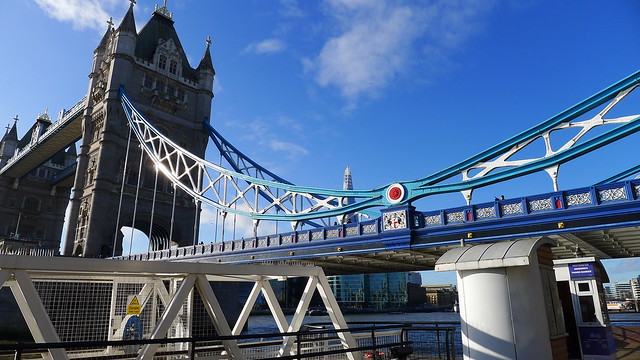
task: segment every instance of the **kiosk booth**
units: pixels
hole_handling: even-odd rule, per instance
[[[593,360],[616,359],[616,349],[612,331],[607,312],[603,284],[609,282],[605,269],[599,261],[592,257],[554,260],[554,268],[567,331],[567,346],[570,358]]]
[[[436,263],[435,270],[440,271],[456,270],[460,308],[463,353],[464,359],[485,360],[509,359],[530,360],[550,359],[561,360],[567,359],[567,353],[565,325],[557,289],[551,249],[556,244],[552,240],[543,237],[537,238],[473,245],[452,249],[442,255]]]

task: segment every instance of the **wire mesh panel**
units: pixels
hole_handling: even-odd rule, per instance
[[[51,280],[34,281],[34,286],[59,336],[61,341],[94,341],[107,340],[109,327],[109,312],[111,295],[113,283],[105,281],[95,281],[89,282],[85,280]]]

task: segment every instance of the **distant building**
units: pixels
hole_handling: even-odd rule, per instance
[[[412,271],[411,273],[410,271],[408,277],[409,275],[408,281],[409,283],[414,284],[422,285],[422,276],[420,272],[418,272]]]
[[[354,274],[352,275],[348,275],[328,276],[327,279],[337,301],[342,306],[353,308],[365,308],[365,274]]]
[[[396,273],[361,274],[353,275],[344,275],[328,276],[328,281],[339,305],[346,307],[362,309],[383,309],[403,307],[407,307],[409,302],[408,287],[408,273],[404,272]]]
[[[457,301],[458,298],[456,286],[452,284],[441,284],[439,285],[422,285],[426,292],[427,304],[434,306],[443,306],[454,305]]]
[[[633,295],[631,281],[618,281],[610,285],[612,299],[619,300],[631,299]]]
[[[632,298],[635,299],[640,299],[640,286],[639,281],[640,277],[635,278],[631,279],[630,283],[631,283]]]

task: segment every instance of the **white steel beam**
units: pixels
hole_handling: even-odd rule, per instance
[[[261,291],[261,281],[256,281],[244,305],[236,322],[232,331],[232,335],[239,335],[242,331],[250,314],[254,304],[258,297]]]
[[[160,320],[150,335],[150,339],[159,339],[164,337],[178,314],[184,302],[189,295],[194,285],[197,275],[191,275],[185,276],[180,286],[172,298],[165,310]],[[142,349],[136,360],[152,359],[160,344],[147,344]]]
[[[11,276],[11,272],[8,270],[4,269],[0,269],[0,288],[2,288],[5,283],[9,278]]]
[[[288,332],[294,332],[299,331],[307,311],[309,305],[318,283],[318,278],[315,276],[311,276],[308,280],[303,293],[297,307],[288,330]],[[282,349],[280,351],[280,355],[290,355],[293,346],[295,342],[295,337],[289,336],[285,337]]]
[[[43,305],[39,295],[26,271],[13,271],[15,281],[10,281],[9,283],[11,290],[25,320],[36,343],[56,343],[61,341]],[[54,360],[65,360],[69,359],[66,353],[65,349],[49,349],[49,353]]]
[[[321,275],[318,276],[318,280],[317,289],[321,297],[335,329],[347,329],[348,327],[335,297],[325,276],[323,271],[320,268]],[[348,348],[356,348],[357,346],[356,340],[350,332],[340,332],[336,335],[342,340],[343,347]],[[359,352],[346,353],[350,360],[361,360],[363,355]]]
[[[196,285],[200,293],[204,306],[213,322],[214,326],[218,334],[224,336],[230,336],[232,333],[223,311],[209,283],[204,275],[199,275],[196,281]],[[227,352],[231,355],[233,359],[243,359],[242,354],[236,342],[232,340],[223,340],[222,342]]]
[[[273,290],[269,281],[263,280],[261,283],[262,289],[262,293],[265,299],[278,328],[280,332],[286,332],[289,327],[288,322],[285,317],[281,307]]]

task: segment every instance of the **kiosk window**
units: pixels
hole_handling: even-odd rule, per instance
[[[595,312],[596,311],[592,295],[586,296],[579,296],[580,307],[581,313],[582,322],[587,323],[597,323],[598,321]]]
[[[581,283],[578,283],[578,290],[581,292],[589,292],[590,290],[589,283],[585,282]]]

